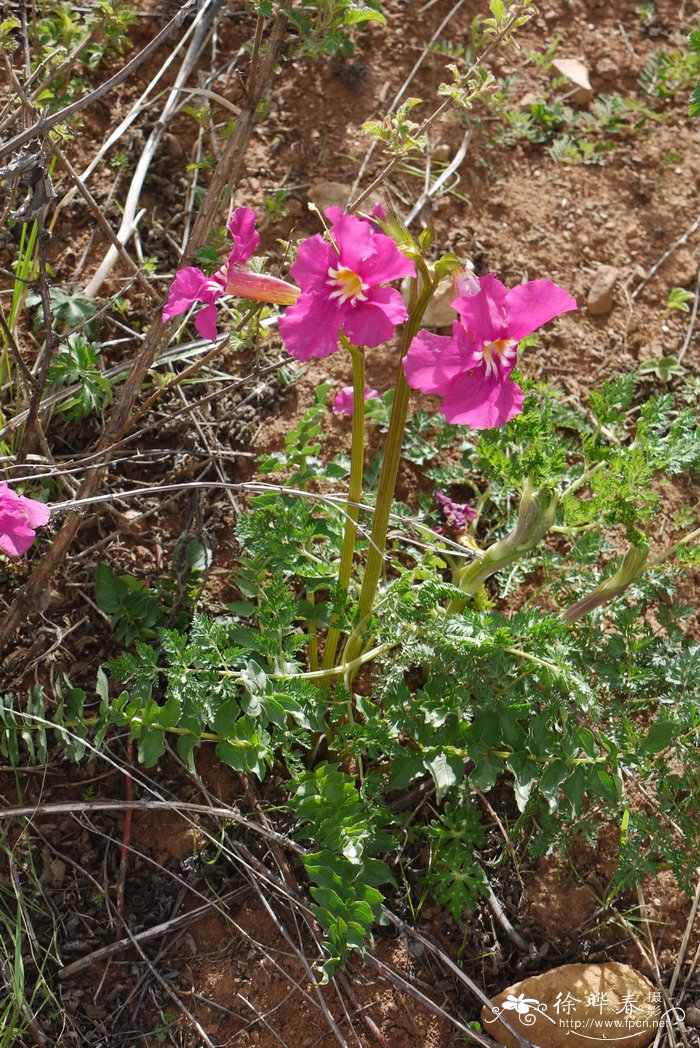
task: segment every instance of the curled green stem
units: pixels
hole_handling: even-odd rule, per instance
[[[488,548],[480,560],[470,564],[461,571],[457,583],[467,598],[474,598],[489,577],[520,559],[524,554],[538,544],[554,522],[557,504],[557,496],[548,492],[536,491],[527,477],[521,498],[516,524],[511,532]],[[447,609],[449,615],[458,612],[466,605],[466,600],[452,600]]]

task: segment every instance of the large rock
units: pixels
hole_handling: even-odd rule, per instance
[[[659,994],[647,979],[628,965],[611,962],[602,964],[569,964],[527,979],[507,988],[493,999],[497,1014],[484,1007],[481,1018],[484,1032],[509,1048],[518,1048],[518,1043],[497,1017],[501,1014],[521,1036],[541,1048],[591,1048],[600,1043],[617,1043],[625,1048],[646,1048],[655,1036],[660,1016]]]
[[[610,313],[613,307],[615,286],[619,277],[619,271],[616,267],[607,265],[600,265],[597,271],[588,294],[587,303],[588,312],[592,315],[606,315]]]

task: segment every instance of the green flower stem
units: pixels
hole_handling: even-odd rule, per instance
[[[646,570],[660,565],[672,556],[683,546],[695,542],[700,536],[700,527],[687,534],[656,557],[649,559],[649,546],[643,541],[630,546],[618,570],[609,578],[605,580],[574,604],[562,612],[561,618],[571,625],[604,604],[620,595]]]
[[[364,403],[365,375],[365,363],[362,349],[355,347],[343,338],[344,343],[349,351],[352,359],[353,393],[351,463],[343,542],[342,546],[338,582],[343,594],[347,593],[351,577],[357,531],[357,523],[359,516],[359,504],[362,500],[363,475],[364,470],[365,418]],[[329,631],[324,650],[322,668],[329,669],[334,665],[340,634],[339,629],[332,625]]]
[[[481,559],[465,567],[461,572],[457,583],[468,598],[474,598],[489,577],[520,559],[522,555],[538,544],[553,524],[558,500],[556,495],[534,490],[531,480],[527,477],[521,499],[516,523],[512,532],[488,548]],[[452,600],[448,606],[447,613],[452,614],[461,611],[467,600]]]
[[[308,638],[308,649],[309,669],[315,672],[318,668],[318,640],[316,623],[308,619],[306,623]],[[306,590],[306,600],[312,607],[315,603],[315,593],[311,590]]]
[[[348,639],[343,658],[346,668],[355,663],[363,647],[363,631],[372,612],[384,560],[388,527],[404,436],[410,392],[403,368],[403,360],[418,330],[425,310],[434,292],[436,284],[426,282],[416,301],[417,285],[413,282],[411,310],[404,329],[401,348],[401,356],[395,388],[391,417],[377,493],[369,550],[358,605],[358,622]]]
[[[595,609],[612,600],[624,592],[644,570],[647,564],[649,549],[648,545],[643,542],[629,547],[618,570],[610,577],[606,579],[561,613],[561,617],[567,624],[572,625],[580,619],[591,613]]]

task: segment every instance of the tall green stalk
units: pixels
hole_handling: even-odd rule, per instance
[[[365,364],[363,351],[343,339],[352,359],[353,397],[351,464],[343,541],[341,554],[338,583],[343,594],[347,593],[351,576],[363,482],[365,432],[364,417]],[[340,632],[336,626],[331,626],[325,644],[322,668],[329,669],[335,665],[335,659]]]
[[[417,283],[413,283],[410,315],[405,325],[401,347],[401,356],[395,388],[392,411],[378,487],[370,545],[358,605],[358,622],[348,640],[343,657],[343,663],[353,662],[361,652],[363,644],[363,630],[372,611],[384,560],[388,527],[404,436],[410,392],[403,368],[403,360],[418,330],[425,310],[435,290],[435,284],[426,280],[420,294],[417,298]]]

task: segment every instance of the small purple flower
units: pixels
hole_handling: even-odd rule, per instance
[[[384,207],[380,202],[376,202],[372,208],[369,215],[369,220],[373,230],[379,233],[383,233],[384,232],[379,222],[386,222],[388,217]]]
[[[477,512],[467,504],[460,504],[455,502],[442,491],[438,490],[435,495],[444,523],[437,529],[440,533],[445,534],[456,542],[460,541],[467,531],[469,523],[477,518]]]
[[[334,399],[332,410],[334,414],[338,415],[343,414],[352,416],[354,407],[354,391],[352,386],[346,386],[341,389]],[[366,401],[372,398],[380,398],[380,392],[372,387],[364,386],[364,400]]]
[[[523,409],[523,391],[509,377],[517,362],[518,342],[559,314],[578,308],[575,299],[567,292],[549,280],[535,280],[508,290],[494,274],[476,278],[478,285],[465,275],[462,294],[452,303],[461,320],[454,322],[452,336],[441,336],[422,330],[414,339],[404,360],[404,370],[409,385],[428,394],[438,394],[443,398],[442,411],[449,422],[468,425],[477,430],[501,427]]]
[[[312,357],[323,358],[335,352],[342,333],[353,345],[374,347],[391,339],[396,325],[407,318],[407,310],[398,291],[384,285],[405,276],[415,276],[415,265],[400,252],[393,240],[384,234],[374,231],[369,221],[344,214],[339,208],[330,208],[325,212],[331,223],[331,244],[318,234],[305,240],[299,245],[298,256],[291,270],[303,293],[279,320],[279,329],[287,350],[302,363]]]
[[[187,267],[177,272],[162,314],[163,323],[187,311],[193,304],[199,302],[207,306],[195,317],[195,327],[201,336],[215,342],[218,336],[217,324],[218,311],[215,303],[225,292],[253,300],[290,305],[295,301],[300,291],[287,282],[265,274],[258,274],[242,268],[260,243],[260,236],[255,228],[256,212],[249,208],[237,208],[226,226],[232,238],[233,246],[226,263],[210,277],[206,277],[202,270],[196,267]]]
[[[7,556],[14,557],[20,556],[28,550],[34,541],[36,529],[47,524],[50,517],[50,508],[43,503],[25,496],[19,495],[10,488],[4,481],[0,486],[0,548]]]

